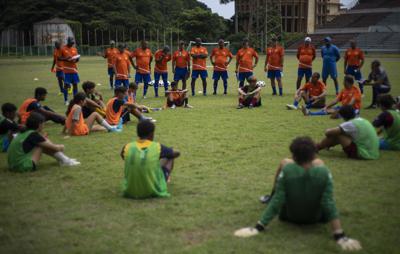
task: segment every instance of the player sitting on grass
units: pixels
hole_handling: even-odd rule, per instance
[[[381,66],[381,65],[380,61],[376,60],[374,60],[371,64],[371,71],[369,75],[367,80],[364,82],[364,86],[372,86],[372,92],[373,92],[371,105],[366,108],[367,109],[373,109],[377,108],[377,99],[380,94],[384,94],[389,93],[391,89],[391,85],[388,76],[386,72]]]
[[[87,81],[82,84],[82,88],[86,96],[86,104],[85,102],[83,109],[82,107],[82,111],[84,118],[90,117],[91,113],[95,112],[99,113],[102,117],[105,117],[105,107],[106,107],[101,94],[96,90],[96,86],[94,82],[88,81]]]
[[[149,120],[138,122],[137,129],[137,134],[139,139],[124,146],[121,152],[122,159],[125,160],[125,173],[123,185],[123,192],[125,197],[134,198],[166,197],[170,196],[167,190],[167,182],[169,182],[171,172],[172,172],[174,164],[174,159],[180,156],[179,151],[174,150],[154,141],[155,125]]]
[[[239,90],[239,103],[237,109],[241,109],[245,107],[252,108],[261,106],[261,86],[257,84],[257,79],[253,76],[248,79],[249,84],[242,87],[239,87],[238,92]]]
[[[27,118],[25,131],[17,135],[12,141],[8,150],[8,164],[11,171],[23,172],[36,170],[36,166],[41,158],[42,153],[46,154],[55,158],[61,166],[73,166],[81,164],[76,160],[68,157],[63,153],[65,145],[52,143],[49,139],[41,134],[44,127],[45,118],[40,114],[34,112]]]
[[[133,104],[134,106],[139,112],[144,113],[149,113],[152,111],[158,111],[162,109],[160,108],[151,108],[147,106],[143,105],[137,103],[136,99],[137,89],[138,91],[138,86],[136,83],[132,82],[130,84],[129,82],[129,87],[128,89],[126,101],[129,103]],[[150,117],[149,119],[151,119]]]
[[[316,145],[318,150],[328,149],[337,145],[341,145],[344,151],[349,158],[358,159],[374,160],[379,158],[379,139],[375,130],[371,123],[367,120],[357,116],[353,107],[349,105],[340,108],[339,113],[341,117],[345,120],[345,122],[336,127],[325,130],[325,138],[319,143]]]
[[[65,117],[62,115],[56,113],[48,107],[46,106],[41,106],[40,102],[45,100],[47,95],[47,91],[45,88],[39,87],[37,89],[36,87],[34,94],[34,98],[30,98],[25,100],[20,107],[18,111],[19,119],[20,117],[20,122],[21,124],[25,124],[27,119],[30,115],[32,112],[36,112],[44,116],[45,120],[50,120],[56,123],[58,123],[64,125],[65,121]]]
[[[379,133],[383,132],[383,138],[380,139],[380,149],[385,150],[400,150],[400,112],[394,109],[395,102],[392,96],[388,94],[378,96],[378,104],[381,108],[382,112],[373,122],[374,127],[379,128],[378,134]]]
[[[313,116],[320,115],[325,115],[332,114],[330,118],[334,119],[338,117],[338,112],[341,106],[332,107],[341,101],[342,106],[351,105],[354,109],[357,116],[361,107],[361,93],[358,87],[354,86],[354,80],[353,76],[347,75],[344,78],[344,87],[334,100],[326,105],[322,110],[316,112],[312,112],[308,109],[306,107],[302,107],[302,111],[305,116],[309,115]]]
[[[108,124],[106,120],[104,120],[100,114],[96,112],[93,112],[85,119],[82,112],[82,109],[87,102],[86,94],[82,92],[78,92],[71,101],[66,112],[67,116],[64,133],[65,131],[72,136],[79,136],[88,135],[90,131],[103,131],[107,130],[111,132],[116,132],[121,130]],[[96,122],[101,125],[95,125],[95,121]]]
[[[326,95],[326,88],[324,83],[320,81],[320,75],[318,72],[314,72],[311,78],[311,82],[306,83],[305,85],[296,91],[295,97],[293,105],[289,104],[286,105],[288,110],[292,109],[297,110],[300,102],[304,100],[307,109],[312,108],[321,108],[325,107]]]
[[[333,195],[333,183],[332,176],[328,168],[324,164],[324,162],[316,157],[317,150],[314,143],[309,137],[300,137],[293,140],[290,146],[290,150],[292,154],[292,159],[283,159],[276,173],[276,177],[273,189],[273,194],[266,209],[254,228],[252,227],[243,228],[235,231],[235,235],[239,237],[250,237],[256,235],[265,230],[268,224],[279,214],[279,219],[300,225],[305,224],[325,223],[330,222],[333,233],[333,237],[337,244],[344,250],[357,250],[361,249],[360,243],[356,240],[348,238],[343,231]]]
[[[6,152],[11,141],[16,133],[20,131],[24,128],[23,126],[19,125],[14,121],[16,117],[16,113],[17,109],[15,105],[10,103],[4,103],[2,106],[2,116],[0,116],[0,152]]]
[[[187,94],[188,90],[187,89],[183,90],[177,88],[178,83],[174,81],[172,82],[171,83],[171,90],[167,91],[167,99],[166,103],[165,108],[169,108],[174,109],[177,107],[185,106],[183,107],[187,108],[193,108],[192,106],[188,104],[188,98]]]

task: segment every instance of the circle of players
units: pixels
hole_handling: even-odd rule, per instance
[[[182,40],[179,44],[179,49],[171,54],[168,45],[155,52],[154,82],[150,76],[153,56],[146,41],[142,41],[140,47],[130,53],[123,43],[116,48],[114,40],[101,56],[107,60],[110,88],[114,90],[114,97],[105,103],[94,82],[87,81],[82,84],[82,92],[78,92],[79,77],[77,67],[80,58],[73,38],[68,38],[66,46],[55,42],[54,59],[51,69],[56,74],[60,91],[68,108],[65,116],[57,113],[42,104],[47,95],[47,89],[40,87],[35,88],[34,97],[26,99],[19,108],[10,103],[3,103],[0,126],[1,150],[8,153],[8,163],[10,171],[23,172],[34,171],[43,153],[55,158],[61,166],[76,166],[81,162],[64,154],[65,145],[52,143],[43,130],[45,121],[49,120],[63,125],[66,137],[87,135],[93,131],[121,132],[123,124],[130,121],[130,114],[138,118],[137,132],[138,140],[125,145],[120,153],[125,162],[125,174],[123,186],[124,196],[132,198],[168,197],[167,184],[170,180],[174,159],[180,156],[179,151],[153,141],[155,130],[154,119],[144,114],[163,109],[180,107],[193,108],[188,102],[186,82],[192,72],[191,95],[195,96],[195,81],[200,77],[204,89],[198,93],[207,94],[207,49],[202,46],[201,38],[196,38],[194,45],[188,53]],[[361,244],[356,240],[347,237],[341,226],[333,195],[333,180],[330,172],[322,160],[317,158],[317,152],[337,145],[341,145],[348,158],[371,160],[379,159],[379,150],[400,150],[400,103],[391,96],[388,76],[377,59],[372,62],[371,71],[367,79],[362,78],[361,69],[364,63],[364,53],[353,40],[344,56],[344,74],[343,89],[339,91],[338,76],[336,63],[340,60],[340,52],[329,37],[325,38],[321,53],[323,64],[322,74],[312,71],[312,64],[316,57],[316,51],[311,42],[311,38],[307,37],[297,51],[298,67],[297,89],[293,103],[285,105],[289,111],[300,109],[305,116],[331,115],[331,118],[343,118],[344,122],[336,127],[326,130],[324,138],[316,144],[309,137],[299,137],[293,140],[290,146],[292,158],[282,160],[278,168],[271,194],[260,197],[260,202],[269,204],[255,227],[241,228],[233,233],[239,237],[251,237],[261,232],[278,213],[281,220],[302,224],[330,222],[334,239],[343,250],[361,250]],[[261,89],[266,86],[264,81],[258,81],[252,73],[259,60],[257,52],[249,46],[249,40],[245,38],[236,56],[235,72],[238,83],[238,109],[261,107]],[[272,38],[270,46],[266,50],[266,60],[263,68],[271,82],[272,95],[283,95],[282,78],[283,74],[284,50],[278,43],[277,38]],[[221,38],[209,57],[213,68],[213,95],[217,94],[218,82],[222,78],[225,96],[228,88],[228,67],[234,57]],[[143,98],[147,95],[148,86],[153,86],[155,96],[159,97],[158,88],[163,85],[166,102],[163,108],[152,108],[137,103],[136,96],[139,83],[143,83]],[[372,123],[359,117],[364,86],[371,86],[373,93],[372,103],[367,109],[380,107],[382,111]],[[326,103],[326,83],[329,76],[333,80],[337,97],[333,101]],[[173,82],[169,83],[167,63],[172,60]],[[131,66],[136,70],[134,82],[129,82]],[[72,93],[74,98],[68,102],[68,96]],[[178,89],[179,81],[183,82],[182,89]],[[301,87],[303,77],[307,82]]]

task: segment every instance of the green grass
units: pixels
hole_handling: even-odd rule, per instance
[[[294,91],[297,68],[294,56],[287,56],[284,77],[285,97],[271,97],[270,86],[263,90],[263,107],[256,109],[235,110],[237,82],[231,73],[228,96],[197,96],[189,99],[194,110],[179,109],[152,113],[157,120],[156,140],[180,150],[182,155],[176,162],[169,190],[172,196],[166,199],[133,200],[122,198],[123,161],[119,157],[121,146],[135,138],[136,121],[129,123],[122,133],[94,133],[89,136],[63,139],[60,126],[51,123],[45,124],[50,140],[66,145],[66,154],[80,160],[83,165],[72,168],[60,168],[53,159],[44,156],[36,172],[19,174],[7,171],[6,154],[0,154],[0,253],[337,253],[341,251],[332,240],[329,225],[320,225],[301,227],[274,220],[265,233],[251,239],[238,239],[233,236],[233,231],[241,227],[254,225],[265,207],[257,201],[260,195],[270,191],[276,167],[282,158],[289,156],[288,145],[293,138],[300,135],[308,135],[317,140],[321,139],[326,128],[338,125],[341,120],[331,120],[327,117],[304,118],[300,112],[285,110],[285,103],[291,103]],[[398,152],[383,152],[377,161],[359,161],[346,159],[340,148],[330,150],[321,152],[320,156],[332,171],[335,183],[335,195],[345,231],[362,242],[365,253],[399,253],[400,216],[399,197],[399,169],[400,157]],[[44,86],[50,91],[45,104],[60,112],[65,112],[61,97],[57,97],[57,87],[54,76],[50,71],[51,58],[4,59],[0,60],[0,103],[11,102],[19,105],[26,98],[32,95],[35,86]],[[105,63],[101,58],[83,57],[79,65],[81,81],[89,80],[104,84],[98,88],[108,99],[112,94],[108,89]],[[393,84],[393,94],[400,95],[400,57],[380,56]],[[378,110],[362,111],[362,116],[371,120],[378,114]],[[163,100],[151,98],[144,103],[154,106],[162,106]],[[363,105],[370,104],[371,90],[367,87]],[[260,63],[256,72],[258,79],[265,79]],[[362,73],[366,75],[372,58],[368,58]],[[333,98],[333,83],[329,81],[329,99]],[[315,64],[315,70],[321,70],[321,63],[319,58]],[[342,71],[342,61],[338,69]]]

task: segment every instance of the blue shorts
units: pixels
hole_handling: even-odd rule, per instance
[[[336,64],[323,64],[322,73],[322,79],[325,80],[330,76],[332,79],[336,79],[338,75],[337,73],[337,69]]]
[[[163,73],[154,72],[154,78],[156,82],[156,83],[160,80],[160,76],[161,77],[165,84],[168,80],[168,74],[167,72]]]
[[[186,80],[186,77],[188,72],[187,68],[183,68],[177,67],[175,68],[174,81],[185,80]]]
[[[206,70],[192,70],[192,79],[197,79],[200,75],[201,79],[206,79],[208,76],[208,74]]]
[[[379,141],[379,146],[380,150],[390,150],[390,146],[389,144],[385,139],[381,138]]]
[[[0,145],[1,143],[0,150],[1,148],[0,152],[7,152],[8,148],[10,144],[10,141],[8,135],[5,135],[4,137],[0,139]]]
[[[268,78],[270,79],[277,78],[275,79],[280,79],[282,76],[282,74],[280,70],[268,70],[267,75]]]
[[[63,71],[56,71],[56,77],[58,78],[62,78],[63,80],[65,76]]]
[[[151,80],[151,77],[149,73],[145,74],[143,74],[136,72],[135,77],[135,82],[138,84],[144,82],[142,83],[149,84]]]
[[[351,75],[355,78],[356,81],[360,81],[362,80],[362,76],[361,72],[358,67],[354,66],[348,66],[346,69],[346,74]]]
[[[122,85],[127,88],[129,87],[129,80],[127,79],[122,79],[124,80],[118,79],[114,81],[116,82],[115,83],[114,86],[116,87],[120,87]]]
[[[226,71],[214,71],[213,74],[213,80],[219,80],[221,77],[223,81],[224,79],[224,81],[228,79],[228,72]]]
[[[76,73],[67,73],[65,74],[64,83],[67,84],[78,84],[80,82],[79,77],[80,76]]]
[[[310,79],[312,75],[312,69],[308,68],[298,68],[298,77],[304,78],[302,77],[304,76],[307,78],[305,79]]]
[[[114,69],[112,68],[108,68],[108,74],[109,76],[113,76],[114,74]]]
[[[247,80],[251,77],[253,76],[253,72],[239,72],[238,75],[238,77],[237,77],[240,82]]]

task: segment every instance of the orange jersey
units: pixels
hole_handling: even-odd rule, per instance
[[[187,51],[183,49],[182,51],[180,50],[175,51],[172,58],[173,62],[175,62],[176,63],[176,67],[181,68],[186,68],[190,62],[190,57],[188,52]]]
[[[130,93],[128,90],[127,99],[128,103],[134,104],[135,102],[136,104],[136,95],[134,93]]]
[[[122,113],[123,107],[120,107],[118,112],[114,112],[113,105],[115,103],[113,102],[119,98],[115,97],[113,98],[112,98],[107,102],[106,109],[106,121],[111,125],[118,125]]]
[[[277,47],[268,47],[266,50],[267,60],[268,58],[267,66],[268,70],[278,70],[282,69],[283,66],[282,63],[284,55],[284,51],[283,47],[279,46],[275,46]]]
[[[119,50],[115,48],[107,48],[104,55],[107,60],[108,68],[112,68],[114,64],[114,61],[115,55],[119,53]]]
[[[346,51],[344,58],[347,60],[347,65],[349,66],[353,66],[360,67],[362,59],[363,61],[364,59],[364,53],[361,49],[357,48],[354,49],[350,48]]]
[[[341,102],[343,106],[347,105],[351,102],[354,97],[355,101],[354,106],[353,104],[354,109],[361,109],[361,96],[362,96],[360,91],[359,88],[353,85],[350,89],[347,89],[345,88],[341,90],[337,97],[337,100]]]
[[[116,79],[120,80],[124,80],[128,79],[130,65],[129,62],[129,57],[124,53],[119,53],[114,56],[114,61],[116,72]]]
[[[304,69],[311,69],[312,67],[312,63],[316,56],[316,51],[314,46],[307,46],[303,45],[299,47],[297,53],[297,57],[299,61],[299,66],[297,67]]]
[[[33,98],[28,98],[30,99],[27,99],[23,102],[18,111],[18,114],[20,119],[20,123],[24,125],[25,125],[26,121],[30,115],[31,113],[31,111],[27,111],[29,105],[33,102],[37,102],[37,99]]]
[[[214,48],[212,52],[211,57],[214,57],[214,63],[215,63],[214,67],[214,71],[226,71],[227,69],[227,65],[228,57],[230,58],[234,57],[233,56],[229,49],[225,48],[225,47],[221,49],[221,48],[217,47],[219,48]]]
[[[149,74],[150,72],[150,64],[152,57],[151,49],[147,48],[144,51],[142,48],[138,48],[133,52],[131,53],[131,57],[136,59],[137,72],[141,74]]]
[[[75,56],[79,54],[78,53],[77,48],[73,47],[64,46],[61,51],[61,56],[64,58],[70,58]],[[64,68],[64,72],[69,74],[74,73],[78,73],[77,66],[78,65],[74,62],[63,61]]]
[[[171,54],[166,54],[166,56],[163,52],[163,50],[158,50],[157,52],[156,50],[155,57],[156,62],[155,67],[155,72],[160,73],[164,73],[168,72],[167,64],[171,59]],[[161,62],[162,63],[157,63],[157,60],[161,58],[164,54],[164,56]]]
[[[301,89],[303,91],[304,91],[308,92],[309,96],[318,96],[325,92],[326,88],[325,84],[323,82],[319,81],[317,81],[317,85],[312,84],[314,83],[309,82],[304,85]]]
[[[241,72],[252,72],[253,70],[253,58],[258,59],[258,53],[252,48],[240,48],[236,55],[236,60],[239,64],[238,71]]]
[[[62,50],[60,49],[54,49],[53,56],[53,58],[56,64],[55,67],[56,67],[56,71],[63,71],[63,61],[58,60],[58,58],[62,56]]]
[[[192,63],[192,69],[195,70],[206,70],[206,58],[195,58],[191,57],[193,58]],[[196,46],[192,47],[190,54],[193,55],[204,55],[208,56],[208,52],[206,48],[201,46],[199,47]]]
[[[74,105],[69,113],[65,123],[67,129],[70,131],[71,135],[75,136],[79,136],[88,135],[89,133],[89,129],[85,121],[83,116],[82,111],[80,113],[79,119],[75,124],[75,126],[73,126],[73,121],[74,121],[73,117],[76,110],[80,109],[81,110],[81,108],[79,105]]]

